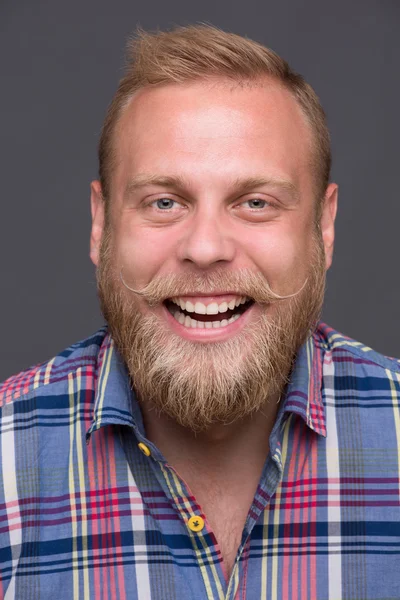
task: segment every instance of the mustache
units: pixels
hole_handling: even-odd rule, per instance
[[[260,304],[269,304],[295,297],[301,293],[308,282],[307,277],[302,286],[291,294],[281,295],[272,290],[267,280],[262,273],[252,271],[248,269],[242,269],[232,272],[228,272],[224,270],[218,270],[205,274],[188,273],[184,274],[169,273],[163,276],[154,277],[148,284],[139,289],[128,284],[123,275],[123,268],[120,268],[120,279],[125,288],[131,292],[145,299],[150,306],[154,306],[168,299],[186,295],[195,296],[199,294],[217,295],[230,293],[247,297]]]

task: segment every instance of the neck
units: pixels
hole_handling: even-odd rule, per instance
[[[263,464],[268,453],[269,445],[269,437],[276,418],[279,396],[275,396],[267,401],[261,410],[237,422],[227,425],[216,424],[202,432],[194,432],[187,428],[183,427],[165,415],[158,413],[142,403],[142,412],[147,436],[161,451],[170,465],[176,468],[179,472],[184,471],[188,464],[202,464],[205,471],[225,468],[229,463],[240,464],[247,460],[251,456],[253,462],[259,456],[258,462]]]
[[[223,560],[227,581],[231,573],[243,533],[243,529],[259,483],[261,474],[269,451],[269,437],[276,418],[279,396],[270,399],[259,412],[240,421],[225,426],[215,425],[206,431],[196,434],[166,417],[148,409],[144,403],[142,408],[147,437],[157,445],[169,463],[184,481],[190,493],[201,508],[216,538]]]

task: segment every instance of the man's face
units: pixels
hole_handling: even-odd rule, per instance
[[[240,87],[221,82],[163,86],[138,92],[117,124],[115,139],[117,158],[112,184],[110,222],[104,235],[104,211],[98,182],[92,185],[93,223],[91,257],[99,269],[99,289],[103,309],[113,335],[131,373],[133,384],[143,402],[150,402],[186,426],[198,430],[216,422],[230,422],[262,407],[268,397],[280,393],[290,370],[294,355],[318,316],[322,302],[325,271],[331,260],[336,199],[336,186],[329,186],[319,230],[315,222],[315,183],[310,165],[312,139],[310,130],[296,102],[288,92],[273,82],[265,81],[262,85]],[[292,298],[275,301],[269,290],[281,296],[296,295]],[[146,292],[143,296],[128,290],[126,286]]]

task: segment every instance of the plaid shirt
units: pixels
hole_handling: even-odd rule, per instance
[[[400,446],[400,364],[321,324],[300,351],[270,439],[270,451],[253,503],[249,511],[232,575],[227,581],[218,545],[200,506],[177,474],[145,435],[140,410],[130,388],[126,370],[105,328],[81,343],[75,344],[47,363],[16,375],[0,386],[1,425],[0,526],[0,596],[8,600],[41,599],[195,600],[400,599],[400,518],[399,495]],[[204,527],[194,532],[189,525],[199,516],[205,519]]]

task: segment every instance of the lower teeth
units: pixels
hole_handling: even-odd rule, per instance
[[[188,316],[185,316],[181,311],[176,311],[173,315],[178,322],[186,327],[191,328],[216,328],[225,327],[230,324],[237,320],[241,316],[238,314],[234,315],[228,319],[224,319],[221,321],[198,321]]]

